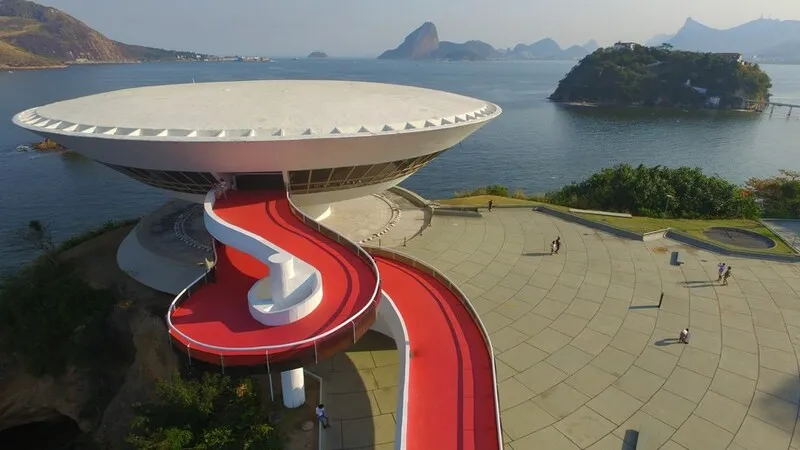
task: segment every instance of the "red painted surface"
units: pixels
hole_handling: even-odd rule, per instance
[[[368,303],[377,281],[369,266],[351,251],[305,225],[293,215],[284,192],[228,192],[226,199],[217,200],[214,211],[224,220],[261,236],[318,269],[323,277],[323,301],[312,314],[295,323],[278,327],[265,327],[250,316],[246,293],[257,280],[268,274],[266,266],[243,252],[226,246],[218,247],[216,282],[202,286],[172,314],[173,323],[182,332],[196,340],[216,346],[241,348],[281,344],[306,339],[334,328],[349,319]],[[384,291],[393,299],[404,320],[411,344],[407,421],[407,449],[499,450],[493,375],[491,357],[479,327],[465,306],[446,286],[431,276],[399,262],[376,257]],[[222,354],[226,365],[255,365],[264,363],[265,351],[213,351],[191,347],[191,357],[218,364]],[[270,360],[275,361],[309,350],[307,345],[278,352],[270,351]],[[186,341],[173,334],[185,347]],[[352,333],[349,326],[343,332]]]
[[[409,374],[407,448],[412,449],[494,450],[499,449],[493,374],[490,354],[477,324],[464,305],[446,286],[431,276],[399,262],[375,257],[382,280],[382,288],[392,299],[401,313],[407,329],[411,348]]]
[[[309,315],[294,323],[277,327],[267,327],[252,318],[248,308],[247,292],[257,280],[267,275],[267,267],[256,259],[236,249],[226,246],[218,247],[216,282],[204,285],[192,294],[172,315],[172,322],[178,330],[197,341],[214,346],[239,348],[277,345],[304,340],[333,329],[351,318],[369,302],[376,285],[377,280],[369,265],[350,250],[307,226],[291,212],[285,192],[228,191],[226,198],[220,198],[215,205],[215,211],[221,219],[263,237],[319,270],[323,281],[323,298],[321,304]],[[218,351],[191,347],[191,357],[218,364],[222,353],[225,365],[242,365],[265,364],[265,351]],[[294,355],[300,348],[270,351],[270,360],[275,361]],[[186,346],[185,340],[173,332],[173,337]],[[351,326],[341,331],[352,336]]]

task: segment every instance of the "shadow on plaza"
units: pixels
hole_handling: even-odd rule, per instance
[[[370,330],[355,344],[343,352],[306,369],[323,378],[323,402],[330,420],[330,428],[321,430],[324,434],[325,448],[372,448],[378,444],[379,437],[374,418],[381,415],[378,405],[377,396],[381,390],[377,378],[377,372],[381,370],[381,364],[386,362],[377,360],[377,352],[384,354],[391,350],[389,357],[394,373],[399,374],[399,361],[394,340],[382,334]],[[396,395],[390,399],[396,403]],[[391,435],[395,434],[392,426]],[[308,402],[313,402],[309,397]]]
[[[680,285],[687,288],[695,288],[706,287],[717,286],[721,284],[715,280],[697,280],[693,281],[684,281],[677,283]]]
[[[324,448],[349,449],[376,446],[377,435],[373,418],[381,414],[374,394],[380,390],[375,378],[375,372],[381,368],[365,362],[373,359],[369,352],[393,351],[391,355],[384,355],[383,360],[390,361],[399,377],[399,361],[394,340],[370,329],[358,342],[343,352],[304,369],[322,378],[323,402],[330,420],[330,428],[320,430],[326,443]],[[272,368],[270,377],[265,367],[227,367],[223,370],[220,366],[196,360],[189,361],[185,353],[175,350],[180,357],[181,370],[187,377],[198,379],[205,373],[222,373],[235,379],[253,377],[261,395],[272,405],[282,405],[282,393],[280,369]],[[320,402],[319,385],[315,377],[305,374],[306,402],[294,416],[299,413],[300,421],[310,420],[316,422],[313,408]],[[287,413],[283,412],[270,413],[269,421],[280,420]],[[272,377],[272,390],[268,384]],[[396,394],[392,399],[396,404]],[[393,425],[390,433],[394,435]],[[268,401],[272,395],[273,401]]]
[[[525,252],[527,253],[523,253],[523,256],[537,257],[540,256],[551,256],[551,253],[547,252]]]

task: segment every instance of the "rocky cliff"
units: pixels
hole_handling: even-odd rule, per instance
[[[154,395],[156,381],[166,378],[179,367],[176,352],[171,348],[165,323],[161,317],[172,296],[153,291],[130,278],[116,266],[116,249],[132,227],[125,227],[108,232],[63,253],[59,258],[74,264],[77,274],[98,289],[114,287],[117,294],[118,305],[105,325],[123,337],[119,351],[126,354],[122,359],[107,354],[97,356],[97,363],[90,368],[78,369],[70,365],[64,374],[57,377],[33,375],[13,357],[0,353],[0,432],[18,426],[69,418],[90,439],[94,439],[102,449],[122,449],[133,415],[132,404],[150,399]]]
[[[397,48],[385,51],[377,59],[423,59],[427,58],[437,50],[439,46],[438,32],[434,24],[430,22],[426,22],[408,35],[404,40]]]
[[[179,59],[187,57],[195,58],[195,53],[177,52],[125,44],[113,41],[71,16],[57,9],[22,0],[0,0],[0,67],[58,66],[70,62],[131,62],[154,59]]]

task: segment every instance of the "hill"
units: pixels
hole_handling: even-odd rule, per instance
[[[388,50],[380,55],[378,59],[406,59],[411,60],[430,59],[455,60],[529,59],[552,60],[578,60],[597,49],[599,45],[592,39],[583,46],[576,45],[563,50],[553,39],[546,38],[529,45],[519,44],[510,51],[502,51],[485,42],[477,40],[472,40],[462,43],[457,43],[446,41],[439,41],[438,31],[433,23],[427,22],[407,36],[401,44],[394,49]]]
[[[432,22],[426,22],[407,36],[397,48],[383,52],[377,59],[406,59],[411,60],[430,59],[453,60],[482,60],[499,58],[503,54],[489,44],[481,41],[473,40],[462,43],[457,43],[446,41],[440,41],[436,27]]]
[[[740,61],[734,55],[675,51],[662,47],[647,47],[635,45],[630,47],[600,49],[585,58],[569,72],[549,98],[554,101],[611,105],[633,105],[684,108],[745,108],[745,99],[756,100],[769,99],[770,77],[756,65]]]
[[[327,58],[328,56],[325,52],[317,51],[312,51],[308,56],[308,58]]]
[[[0,67],[12,68],[57,67],[67,63],[83,62],[88,63],[130,62],[160,60],[196,59],[197,54],[188,52],[179,52],[126,44],[111,40],[73,17],[57,9],[22,0],[0,0]]]
[[[800,40],[800,21],[793,20],[761,19],[754,20],[728,29],[714,29],[687,17],[683,26],[673,37],[666,41],[677,49],[691,51],[714,52],[738,52],[743,54],[746,58],[763,61],[769,60],[778,62],[782,58],[797,58],[796,42]]]

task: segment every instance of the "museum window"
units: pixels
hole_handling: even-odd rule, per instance
[[[167,190],[185,193],[204,195],[215,186],[217,180],[211,173],[203,172],[165,171],[144,169],[120,166],[106,163],[101,163],[114,170],[150,186]]]
[[[291,192],[297,194],[312,193],[340,189],[345,189],[382,183],[414,173],[442,152],[391,162],[366,165],[341,167],[321,169],[293,171],[289,172],[290,188]]]

